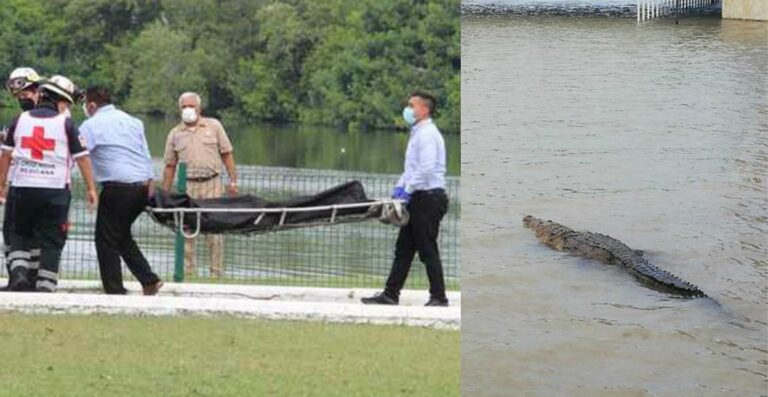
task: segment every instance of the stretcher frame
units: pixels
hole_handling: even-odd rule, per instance
[[[152,218],[163,226],[153,215],[157,213],[173,213],[174,226],[185,238],[190,239],[196,238],[201,232],[201,221],[202,213],[243,213],[260,214],[253,224],[258,225],[267,214],[281,213],[279,223],[271,228],[260,231],[254,231],[248,233],[265,233],[277,231],[283,229],[292,229],[305,227],[322,226],[378,219],[385,222],[386,206],[402,220],[404,216],[406,224],[408,215],[404,205],[405,201],[398,199],[391,199],[387,198],[367,202],[303,207],[261,208],[242,208],[238,209],[226,208],[208,208],[204,207],[188,208],[156,208],[150,207],[146,208]],[[290,213],[313,212],[330,211],[329,221],[317,221],[294,224],[285,224],[286,217]],[[184,230],[184,214],[195,214],[195,228],[191,234]],[[345,209],[366,208],[370,209],[364,214],[338,215],[338,211]]]

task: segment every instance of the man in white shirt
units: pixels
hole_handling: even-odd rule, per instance
[[[436,100],[432,95],[424,92],[414,92],[409,99],[408,105],[403,111],[403,116],[411,130],[405,157],[404,171],[395,188],[392,197],[406,201],[410,217],[409,223],[401,228],[396,244],[394,261],[384,291],[371,297],[361,299],[364,304],[385,304],[396,305],[399,301],[399,295],[409,273],[414,256],[418,252],[420,260],[425,264],[430,286],[430,298],[426,306],[448,306],[445,290],[443,271],[437,241],[440,223],[447,210],[448,200],[445,190],[446,152],[443,138],[431,117],[434,113]]]
[[[102,86],[91,86],[84,92],[84,112],[88,118],[79,128],[85,141],[92,160],[95,180],[101,185],[95,230],[95,245],[103,288],[106,294],[127,294],[123,283],[121,259],[142,286],[144,295],[155,295],[164,284],[154,272],[132,236],[131,227],[147,206],[148,198],[153,188],[154,171],[142,121],[113,106],[110,90]]]

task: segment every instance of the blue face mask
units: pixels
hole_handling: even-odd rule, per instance
[[[416,119],[412,107],[408,106],[403,109],[403,113],[402,114],[405,121],[409,126],[413,126],[416,122]]]

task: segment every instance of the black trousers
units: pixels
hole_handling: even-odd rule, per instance
[[[108,294],[123,294],[128,293],[123,284],[121,261],[121,257],[131,272],[143,286],[156,283],[159,279],[152,269],[133,238],[131,231],[131,226],[146,207],[148,200],[148,186],[113,183],[105,183],[100,193],[95,232],[95,240],[100,272],[104,290]]]
[[[13,201],[12,209],[13,231],[10,235],[11,246],[8,258],[10,263],[11,279],[20,270],[29,276],[30,262],[30,251],[33,246],[40,246],[40,262],[36,280],[36,288],[52,291],[55,289],[58,279],[59,264],[61,253],[66,241],[68,228],[68,212],[71,199],[71,192],[67,189],[12,187],[9,194]]]
[[[11,251],[11,245],[12,235],[15,234],[14,223],[14,202],[13,195],[8,194],[6,198],[6,202],[4,206],[4,215],[2,227],[2,232],[4,244],[3,248],[7,273],[10,276],[10,264],[9,255]],[[32,241],[31,246],[28,278],[35,281],[39,264],[40,249],[38,243]]]
[[[434,298],[441,299],[445,298],[445,289],[442,263],[440,258],[437,241],[440,223],[447,210],[449,200],[443,190],[426,192],[416,191],[407,206],[410,216],[409,224],[401,228],[397,239],[393,264],[385,288],[385,294],[397,298],[406,281],[414,256],[418,252],[420,260],[425,264],[430,286],[430,295]]]

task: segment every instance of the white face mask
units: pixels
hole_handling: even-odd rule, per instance
[[[84,115],[89,118],[92,116],[89,112],[87,108],[86,103],[83,103],[82,107]]]
[[[181,116],[183,122],[190,124],[195,122],[198,118],[198,116],[195,108],[190,107],[186,107],[182,109]]]

